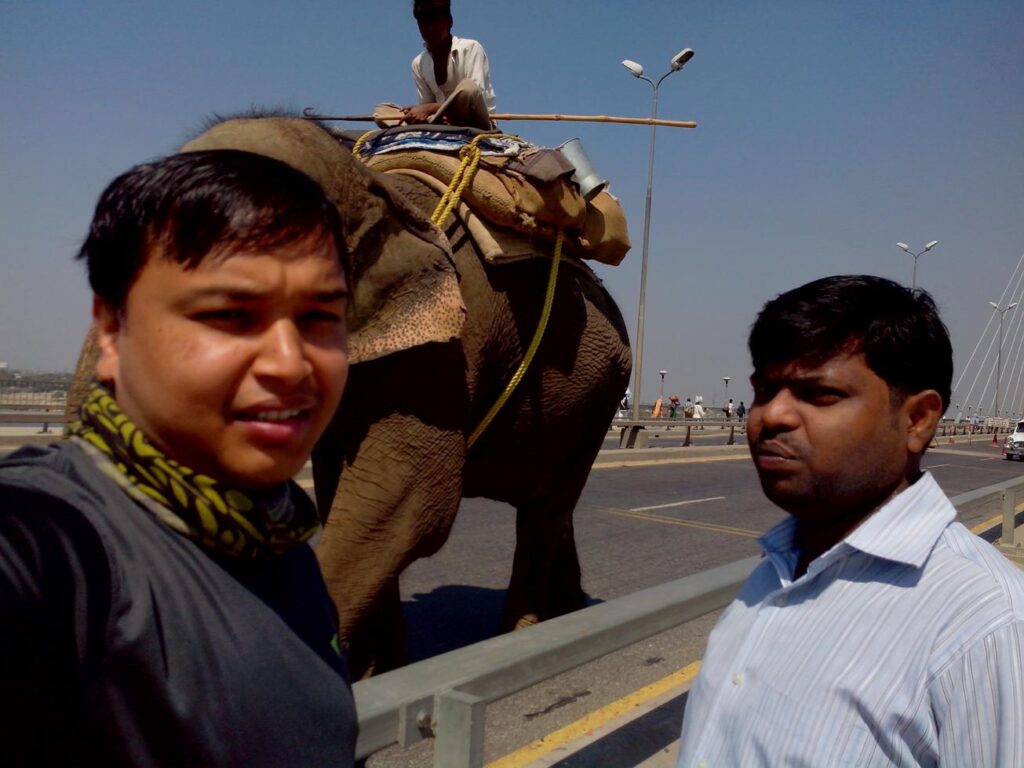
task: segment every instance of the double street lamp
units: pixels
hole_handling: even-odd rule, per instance
[[[647,273],[650,223],[655,150],[655,138],[656,126],[653,121],[657,116],[658,89],[662,81],[672,73],[680,70],[694,56],[694,51],[687,47],[670,59],[670,69],[655,82],[645,76],[643,66],[633,60],[623,60],[621,64],[628,69],[633,76],[648,83],[652,89],[651,122],[649,136],[649,157],[644,222],[640,287],[636,342],[636,356],[634,378],[634,397],[632,418],[638,421],[643,365],[646,279]]]
[[[912,290],[916,288],[916,275],[917,261],[919,257],[933,248],[939,243],[936,239],[926,244],[923,250],[915,254],[910,249],[908,244],[901,242],[896,243],[897,247],[914,257],[914,262],[912,284]]]
[[[1017,302],[1011,303],[1006,308],[1000,308],[998,304],[990,301],[989,303],[1000,315],[998,344],[997,351],[997,375],[995,391],[994,410],[993,416],[999,418],[1000,394],[1001,370],[1001,355],[1003,343],[1003,318],[1005,313],[1017,306]]]

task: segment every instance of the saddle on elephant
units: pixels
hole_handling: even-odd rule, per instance
[[[453,127],[432,126],[388,129],[358,136],[346,132],[339,135],[373,171],[412,176],[443,193],[460,180],[469,148],[479,152],[470,180],[458,190],[460,199],[454,210],[476,239],[484,257],[494,264],[550,253],[550,248],[537,248],[537,240],[553,243],[559,232],[565,232],[565,249],[572,255],[614,266],[620,263],[631,246],[625,216],[620,203],[605,187],[587,200],[572,177],[577,168],[559,150],[535,146],[518,137]]]

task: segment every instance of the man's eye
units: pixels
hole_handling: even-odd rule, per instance
[[[804,395],[804,399],[816,405],[825,406],[834,404],[840,401],[844,398],[844,393],[835,390],[827,389],[817,389],[808,391]]]
[[[250,311],[239,309],[220,309],[204,311],[197,313],[194,317],[197,321],[219,327],[225,327],[229,326],[233,328],[246,327],[251,326],[255,321],[254,315]]]
[[[330,324],[334,325],[341,324],[344,320],[344,315],[338,312],[327,310],[314,310],[304,314],[301,319],[304,324]]]

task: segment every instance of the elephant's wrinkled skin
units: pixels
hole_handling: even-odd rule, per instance
[[[572,513],[630,374],[630,353],[623,319],[609,295],[588,269],[566,263],[560,272],[548,331],[524,380],[478,442],[467,452],[467,437],[505,387],[523,357],[541,312],[550,260],[534,259],[497,267],[484,264],[461,224],[451,224],[446,232],[452,249],[430,224],[424,224],[439,196],[415,179],[373,174],[353,160],[320,126],[284,117],[222,122],[184,148],[238,148],[279,157],[316,178],[340,206],[350,248],[353,304],[352,370],[341,408],[313,454],[315,488],[320,509],[331,508],[317,553],[336,604],[354,675],[385,670],[405,662],[398,577],[413,560],[435,553],[447,538],[462,496],[482,496],[511,503],[517,510],[515,557],[500,628],[506,630],[582,608],[585,602],[573,532]],[[446,275],[458,289],[466,311],[460,335],[452,329],[451,298],[436,306]],[[402,341],[376,339],[378,330],[401,326]],[[415,287],[425,280],[442,286],[426,293]],[[414,331],[413,347],[401,349]]]

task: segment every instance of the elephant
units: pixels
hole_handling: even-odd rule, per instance
[[[529,258],[497,266],[487,263],[460,217],[450,217],[443,231],[428,220],[440,194],[417,178],[370,171],[323,125],[296,117],[240,117],[216,122],[181,150],[239,149],[277,157],[317,179],[341,210],[348,253],[350,377],[342,403],[313,454],[314,491],[320,510],[328,510],[316,553],[339,614],[340,632],[354,677],[378,673],[406,662],[398,576],[413,561],[437,552],[449,535],[461,498],[480,496],[505,502],[516,509],[516,540],[513,566],[498,630],[506,631],[582,608],[586,602],[574,539],[573,512],[631,373],[631,357],[627,331],[616,304],[593,272],[577,259],[567,258],[558,275],[548,328],[523,379],[472,448],[467,438],[512,378],[533,335],[543,304],[551,258]],[[91,371],[88,348],[83,350],[76,382]]]

